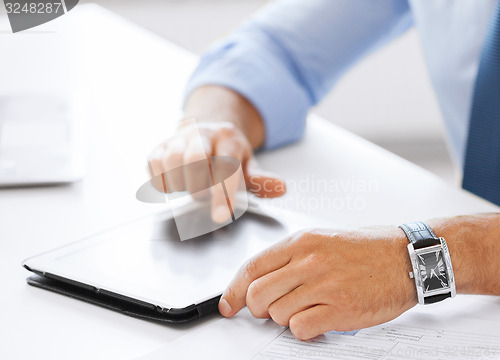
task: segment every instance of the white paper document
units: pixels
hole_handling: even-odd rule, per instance
[[[289,329],[281,327],[270,320],[261,320],[253,318],[247,309],[242,310],[237,316],[231,319],[222,319],[187,334],[170,343],[140,360],[188,359],[247,360],[294,360],[298,359],[311,360],[341,359],[345,360],[358,359],[373,360],[422,359],[429,360],[500,359],[500,297],[460,296],[454,299],[430,306],[417,306],[393,321],[373,327],[357,331],[342,333],[330,332],[305,342],[295,339]]]
[[[500,359],[500,336],[470,332],[415,327],[404,325],[387,324],[348,334],[328,333],[306,342],[296,340],[288,329],[284,331],[274,340],[256,355],[255,360],[284,359],[382,359],[386,360],[395,359]],[[477,324],[481,321],[472,321]]]

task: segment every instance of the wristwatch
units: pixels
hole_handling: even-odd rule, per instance
[[[418,302],[421,304],[430,304],[435,303],[456,295],[455,281],[450,256],[445,239],[441,237],[437,237],[429,226],[422,222],[415,222],[401,225],[400,228],[404,231],[410,242],[408,249],[412,265],[413,271],[409,273],[410,278],[414,278],[417,290]]]

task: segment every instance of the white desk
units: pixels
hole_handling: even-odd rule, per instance
[[[0,34],[0,45],[18,46],[21,53],[36,57],[36,51],[30,44],[60,37],[70,41],[78,52],[76,90],[81,98],[82,114],[86,120],[89,136],[88,171],[82,182],[67,186],[0,190],[0,271],[3,275],[0,338],[0,359],[46,358],[51,359],[131,359],[146,354],[195,329],[201,323],[209,326],[219,318],[214,316],[183,326],[164,326],[135,319],[26,285],[25,278],[29,273],[20,266],[22,259],[144,214],[158,211],[162,206],[140,203],[135,198],[135,190],[147,180],[146,157],[155,144],[167,137],[178,119],[183,86],[197,60],[195,56],[95,6],[78,6],[74,11],[45,26],[54,33]],[[311,117],[304,141],[283,149],[258,155],[262,165],[290,180],[289,187],[297,187],[281,200],[272,200],[274,205],[287,207],[330,219],[333,226],[391,223],[464,213],[499,210],[488,203],[447,185],[431,174],[389,153],[318,118]],[[0,83],[0,93],[7,93],[15,84],[15,77]],[[340,189],[330,194],[321,192],[325,182]],[[323,199],[322,207],[313,202]],[[499,304],[497,297],[487,300]],[[2,31],[5,27],[5,19],[1,19]]]

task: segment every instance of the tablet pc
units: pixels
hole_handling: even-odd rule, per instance
[[[141,318],[167,322],[183,322],[192,320],[217,310],[218,299],[240,266],[249,258],[295,231],[318,224],[305,216],[275,208],[264,211],[260,209],[250,209],[236,221],[211,233],[186,241],[180,241],[171,213],[164,213],[140,219],[116,228],[25,260],[22,266],[38,275],[28,278],[29,284],[70,296]],[[192,209],[183,215],[195,221],[198,209]]]

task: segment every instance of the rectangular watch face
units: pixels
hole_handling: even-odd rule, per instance
[[[442,250],[439,250],[421,254],[417,254],[417,259],[424,293],[449,287],[449,281],[445,262]]]

